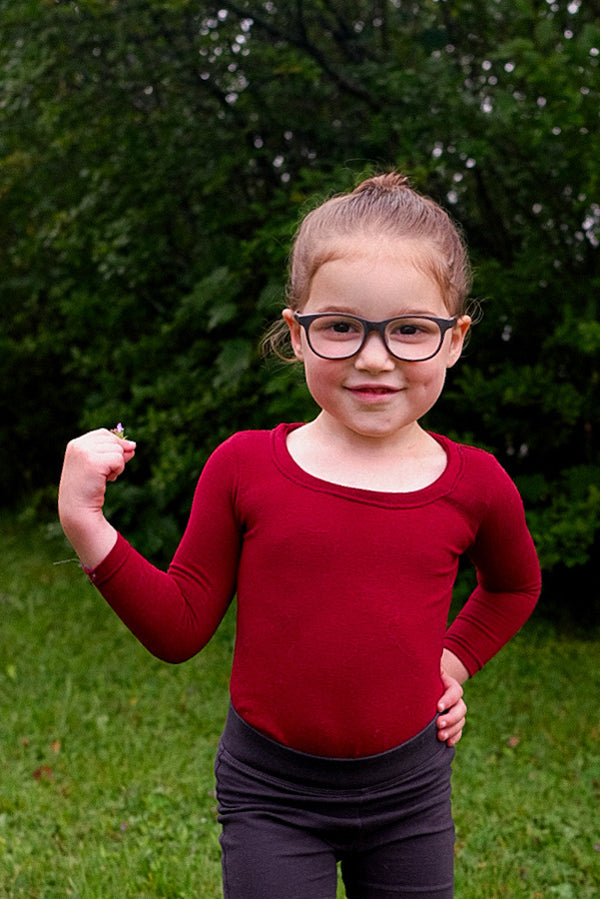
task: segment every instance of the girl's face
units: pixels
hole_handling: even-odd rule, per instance
[[[283,315],[290,329],[292,345],[296,357],[303,361],[308,387],[328,424],[341,434],[388,440],[392,441],[406,434],[435,403],[443,388],[446,372],[459,358],[470,323],[469,316],[461,316],[452,330],[446,331],[440,351],[428,361],[412,362],[398,360],[388,352],[379,334],[371,331],[360,353],[348,359],[327,360],[315,355],[308,345],[305,332],[293,317],[293,310],[285,309]],[[324,263],[314,275],[308,299],[301,313],[337,312],[356,315],[369,320],[378,321],[404,315],[425,315],[451,319],[453,312],[447,308],[439,286],[428,272],[425,255],[408,242],[400,244],[382,241],[376,249],[357,246],[352,251]]]

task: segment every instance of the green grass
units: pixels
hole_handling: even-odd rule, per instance
[[[233,618],[229,615],[206,651],[183,666],[170,667],[148,656],[108,609],[74,562],[52,564],[73,555],[54,528],[28,530],[3,518],[0,525],[0,897],[107,899],[149,897],[215,899],[220,896],[220,865],[212,763],[227,707],[227,686],[233,639]],[[457,751],[454,774],[454,807],[457,830],[456,899],[546,899],[550,897],[597,898],[600,894],[600,673],[597,639],[556,634],[549,626],[533,622],[467,687],[468,729]]]

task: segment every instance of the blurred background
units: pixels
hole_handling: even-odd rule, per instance
[[[215,4],[186,0],[0,0],[0,508],[12,518],[55,522],[55,497],[65,443],[83,429],[122,424],[139,448],[128,475],[110,494],[111,518],[137,546],[161,563],[171,555],[184,525],[196,479],[210,451],[232,432],[313,415],[299,369],[261,358],[260,338],[284,305],[287,257],[301,216],[332,193],[349,190],[364,176],[397,167],[448,209],[464,230],[475,269],[474,295],[484,315],[426,426],[493,451],[519,485],[544,569],[543,614],[579,627],[597,623],[600,604],[599,292],[600,288],[600,27],[596,2],[537,0],[371,0],[274,0]]]

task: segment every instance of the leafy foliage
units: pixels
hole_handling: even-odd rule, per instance
[[[64,443],[78,428],[123,422],[141,444],[136,471],[111,497],[119,522],[156,554],[171,552],[190,500],[193,483],[212,446],[232,431],[312,414],[299,374],[260,359],[258,338],[283,305],[286,258],[294,228],[304,212],[329,193],[350,188],[366,172],[395,166],[410,173],[414,183],[451,209],[466,233],[476,268],[475,290],[486,313],[429,426],[491,448],[522,487],[546,571],[566,566],[591,569],[600,531],[598,504],[599,261],[600,204],[598,179],[600,26],[591,3],[493,0],[454,3],[365,0],[193,3],[189,0],[77,1],[0,0],[2,101],[0,109],[0,274],[2,313],[0,336],[0,407],[4,425],[0,447],[0,491],[13,504],[56,480]]]

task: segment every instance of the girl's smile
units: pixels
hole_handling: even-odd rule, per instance
[[[372,384],[368,384],[347,385],[345,388],[352,396],[364,403],[375,404],[382,404],[387,402],[394,397],[400,392],[401,388],[376,383]]]
[[[359,397],[367,400],[370,399],[385,398],[398,392],[398,388],[395,387],[375,384],[362,384],[364,385],[350,386],[346,388]]]

